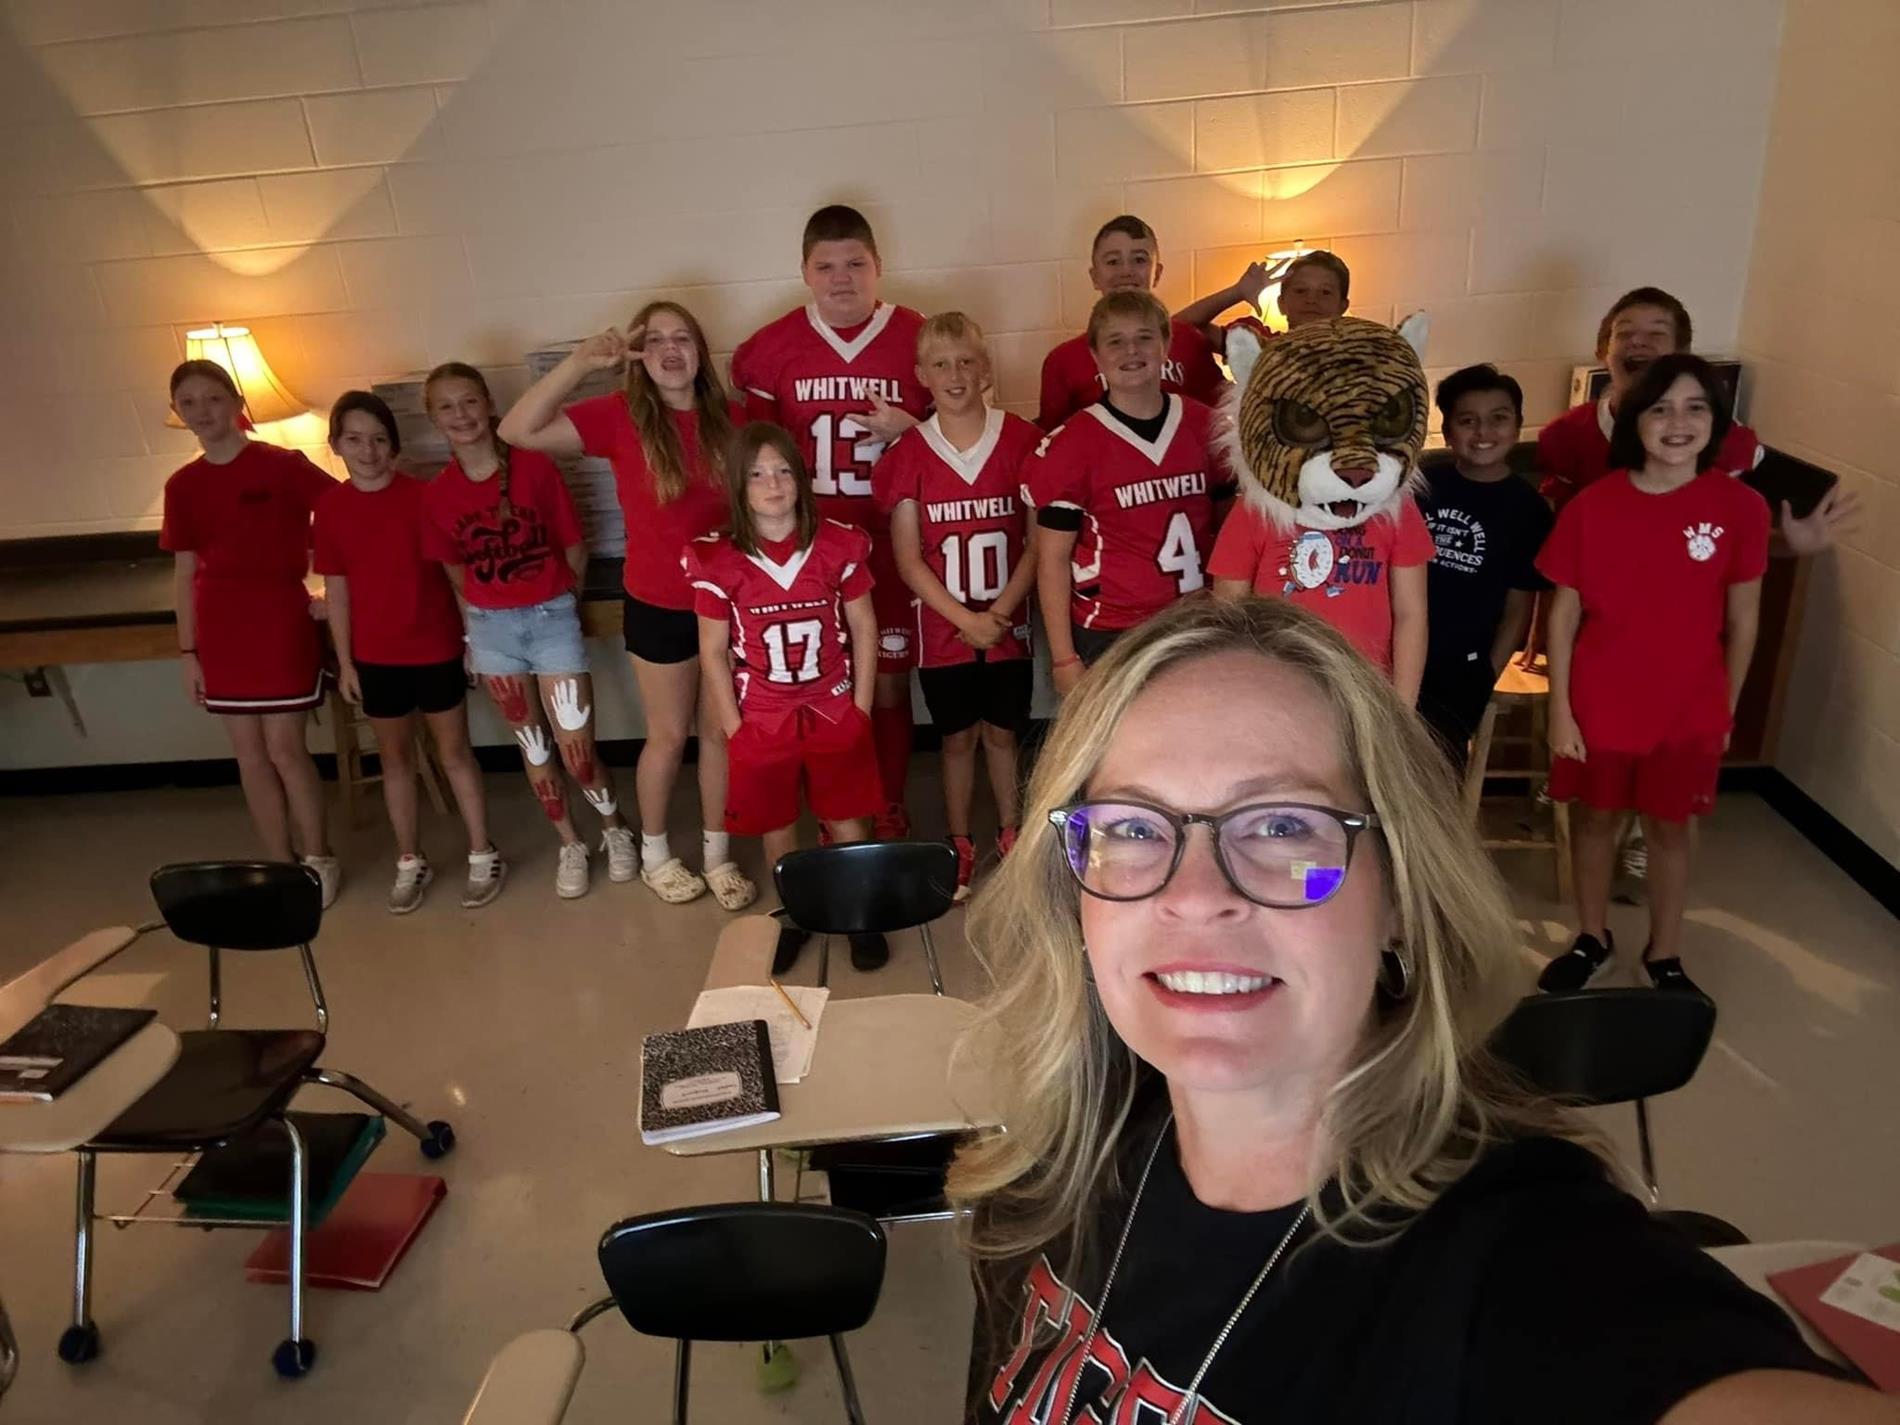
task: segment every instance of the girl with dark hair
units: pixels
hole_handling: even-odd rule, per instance
[[[1705,360],[1674,352],[1651,363],[1619,407],[1611,438],[1613,471],[1565,504],[1537,565],[1555,586],[1549,625],[1551,795],[1573,802],[1573,861],[1580,931],[1571,949],[1545,967],[1539,987],[1554,992],[1581,989],[1612,959],[1615,945],[1605,922],[1619,825],[1628,812],[1639,813],[1648,845],[1650,936],[1641,961],[1658,988],[1694,989],[1679,961],[1691,848],[1689,821],[1711,810],[1736,703],[1753,653],[1771,519],[1763,497],[1725,471],[1717,457],[1729,424],[1721,380]]]
[[[724,823],[734,834],[762,836],[768,866],[795,848],[801,794],[836,843],[865,840],[882,801],[871,722],[878,652],[878,620],[871,598],[871,535],[857,526],[819,518],[809,475],[793,438],[777,425],[754,421],[739,433],[724,464],[731,533],[704,536],[687,545],[684,568],[696,595],[701,660],[710,701],[728,740],[730,783]],[[851,937],[852,964],[863,971],[879,967],[889,956],[881,934]],[[774,974],[787,970],[808,933],[788,923],[782,928]]]
[[[741,413],[727,396],[697,319],[677,303],[655,300],[636,312],[625,333],[611,329],[588,339],[522,396],[501,422],[500,435],[514,446],[564,458],[590,454],[610,460],[627,532],[623,631],[645,718],[645,739],[636,767],[642,879],[664,902],[681,904],[710,889],[725,910],[740,910],[756,898],[756,887],[733,862],[724,825],[727,770],[724,736],[701,684],[698,623],[681,561],[687,543],[724,527],[728,513],[720,466]],[[690,733],[698,736],[697,770],[703,819],[703,878],[673,852],[667,830],[668,809]],[[594,373],[625,366],[624,390],[562,407],[578,386]]]
[[[398,860],[387,907],[398,915],[418,908],[434,871],[421,851],[416,786],[416,715],[427,723],[469,836],[468,872],[462,896],[464,908],[483,907],[499,893],[507,869],[488,837],[482,775],[470,745],[467,721],[462,617],[441,565],[424,554],[424,485],[396,470],[401,438],[389,406],[372,393],[352,389],[337,400],[330,413],[330,447],[344,461],[350,479],[321,503],[314,522],[315,567],[324,577],[328,615],[343,696],[361,707],[377,739],[385,804],[397,842]]]
[[[326,908],[335,900],[342,873],[327,843],[322,785],[304,740],[307,713],[322,700],[321,646],[303,580],[308,569],[311,514],[336,483],[302,454],[250,438],[241,422],[243,400],[231,375],[213,361],[193,360],[177,365],[170,378],[171,408],[202,445],[203,455],[171,475],[164,488],[161,546],[175,554],[175,603],[183,676],[191,700],[221,717],[235,754],[246,803],[267,855],[281,861],[300,859],[319,874]]]
[[[464,362],[436,366],[424,383],[427,414],[452,446],[453,458],[426,491],[427,546],[432,557],[444,563],[463,605],[470,672],[481,678],[521,749],[530,786],[562,841],[555,884],[559,897],[584,896],[590,881],[588,850],[570,819],[562,765],[602,819],[611,881],[631,881],[638,865],[634,839],[618,813],[613,784],[596,752],[593,690],[578,612],[577,592],[586,564],[586,547],[570,495],[554,462],[536,451],[512,450],[497,436],[495,405],[483,374]]]

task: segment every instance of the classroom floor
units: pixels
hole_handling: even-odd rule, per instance
[[[598,861],[593,892],[573,904],[552,897],[554,844],[518,778],[491,777],[498,838],[515,865],[508,891],[484,912],[460,911],[452,829],[430,823],[445,879],[418,913],[400,920],[385,913],[387,832],[368,817],[341,845],[353,873],[317,947],[334,1020],[326,1060],[457,1126],[459,1147],[439,1165],[450,1195],[381,1293],[311,1292],[308,1327],[322,1354],[308,1379],[280,1383],[268,1358],[285,1331],[283,1290],[243,1281],[251,1233],[99,1229],[94,1311],[105,1341],[101,1360],[75,1371],[52,1353],[69,1306],[72,1159],[0,1158],[0,1284],[24,1353],[19,1381],[3,1405],[8,1425],[102,1421],[440,1422],[458,1420],[495,1349],[522,1329],[558,1325],[602,1291],[592,1252],[602,1228],[620,1217],[672,1205],[753,1196],[753,1158],[674,1159],[638,1144],[634,1101],[641,1034],[683,1021],[725,916],[711,900],[665,908],[639,884],[612,886]],[[1726,796],[1703,837],[1686,961],[1723,1010],[1715,1046],[1693,1085],[1653,1105],[1661,1177],[1669,1202],[1723,1214],[1758,1240],[1817,1237],[1884,1243],[1899,1235],[1900,1120],[1880,1106],[1900,1074],[1900,965],[1895,921],[1755,797]],[[144,873],[164,860],[246,854],[248,829],[234,787],[0,802],[1,980],[93,927],[152,919]],[[898,1227],[878,1317],[851,1342],[861,1394],[869,1418],[934,1425],[959,1419],[971,1302],[948,1227]],[[843,1417],[829,1363],[815,1343],[801,1348],[806,1378],[788,1394],[755,1391],[752,1347],[702,1347],[695,1355],[693,1418],[720,1421],[832,1421]],[[671,1346],[634,1337],[610,1317],[587,1330],[588,1366],[567,1419],[575,1425],[662,1417],[670,1384]],[[202,960],[162,932],[148,936],[86,985],[86,999],[152,1006],[181,1027],[204,1013]],[[309,1007],[292,957],[225,957],[226,1023],[299,1023]],[[1570,938],[1543,856],[1508,863],[1530,946],[1547,955]],[[839,995],[928,990],[921,957],[904,936],[887,971],[861,978],[834,955],[833,988]],[[101,1209],[128,1210],[160,1170],[154,1160],[106,1158],[101,1164]],[[955,930],[956,910],[939,943],[950,994],[977,996],[981,974]],[[383,1171],[436,1171],[394,1130],[370,1166]],[[1642,944],[1641,911],[1618,907],[1613,918],[1629,950]],[[932,759],[919,758],[912,804],[935,803]],[[1604,1125],[1627,1146],[1630,1112],[1607,1110]],[[696,842],[682,803],[675,844]]]

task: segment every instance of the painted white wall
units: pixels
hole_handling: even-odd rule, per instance
[[[678,295],[700,315],[721,352],[794,301],[799,226],[819,202],[856,202],[877,224],[892,296],[928,311],[961,305],[991,330],[1002,402],[1032,407],[1041,355],[1085,320],[1087,239],[1105,217],[1133,210],[1160,230],[1170,303],[1225,286],[1248,260],[1296,239],[1333,248],[1354,267],[1354,308],[1375,318],[1432,309],[1431,372],[1494,359],[1525,382],[1532,425],[1557,413],[1608,300],[1639,281],[1666,285],[1690,302],[1706,349],[1735,343],[1774,79],[1781,0],[1358,0],[1247,5],[1233,0],[475,0],[8,0],[0,33],[0,189],[9,203],[0,291],[0,417],[9,433],[0,538],[155,525],[163,478],[193,453],[188,437],[164,427],[164,377],[190,324],[247,320],[285,382],[319,409],[340,390],[455,356],[480,362],[516,391],[526,349],[623,319],[649,295]],[[95,759],[37,705],[0,686],[0,766]],[[195,718],[156,681],[121,671],[85,675],[98,694],[140,704],[151,724]],[[142,740],[216,742],[197,724],[130,735],[108,760],[138,756]],[[277,438],[321,439],[308,416]]]
[[[1752,419],[1764,439],[1839,473],[1865,505],[1860,528],[1834,553],[1815,561],[1777,759],[1779,767],[1887,860],[1900,865],[1900,468],[1900,172],[1900,85],[1900,9],[1886,0],[1789,0],[1754,254],[1746,290],[1741,345],[1753,372]]]

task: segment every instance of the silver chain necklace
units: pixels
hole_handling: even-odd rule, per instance
[[[1078,1366],[1059,1417],[1060,1425],[1071,1425],[1076,1394],[1086,1370],[1093,1339],[1106,1315],[1109,1300],[1140,1203],[1159,1152],[1173,1126],[1174,1116],[1171,1111],[1149,1152],[1104,1282],[1100,1300],[1081,1343]],[[1310,1202],[1301,1209],[1223,1325],[1190,1382],[1180,1405],[1168,1415],[1166,1425],[1177,1425],[1198,1402],[1200,1386],[1218,1354],[1285,1251],[1310,1216]]]

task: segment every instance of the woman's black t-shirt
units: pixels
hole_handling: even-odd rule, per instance
[[[1544,1421],[1548,1425],[1653,1422],[1694,1389],[1738,1371],[1765,1368],[1826,1371],[1782,1313],[1611,1183],[1592,1154],[1566,1141],[1537,1137],[1496,1148],[1393,1241],[1373,1247],[1347,1247],[1305,1228],[1261,1289],[1216,1358],[1183,1425],[1267,1422],[1419,1423]],[[1116,1425],[1160,1425],[1171,1418],[1214,1339],[1298,1211],[1298,1206],[1257,1213],[1216,1211],[1194,1198],[1171,1140],[1160,1149],[1107,1308],[1084,1363],[1079,1354],[1128,1205],[1114,1203],[1075,1299],[1046,1257],[1011,1275],[973,1362],[971,1418],[989,1425],[1051,1425],[1074,1418]],[[1074,1385],[1074,1417],[1063,1410]]]

